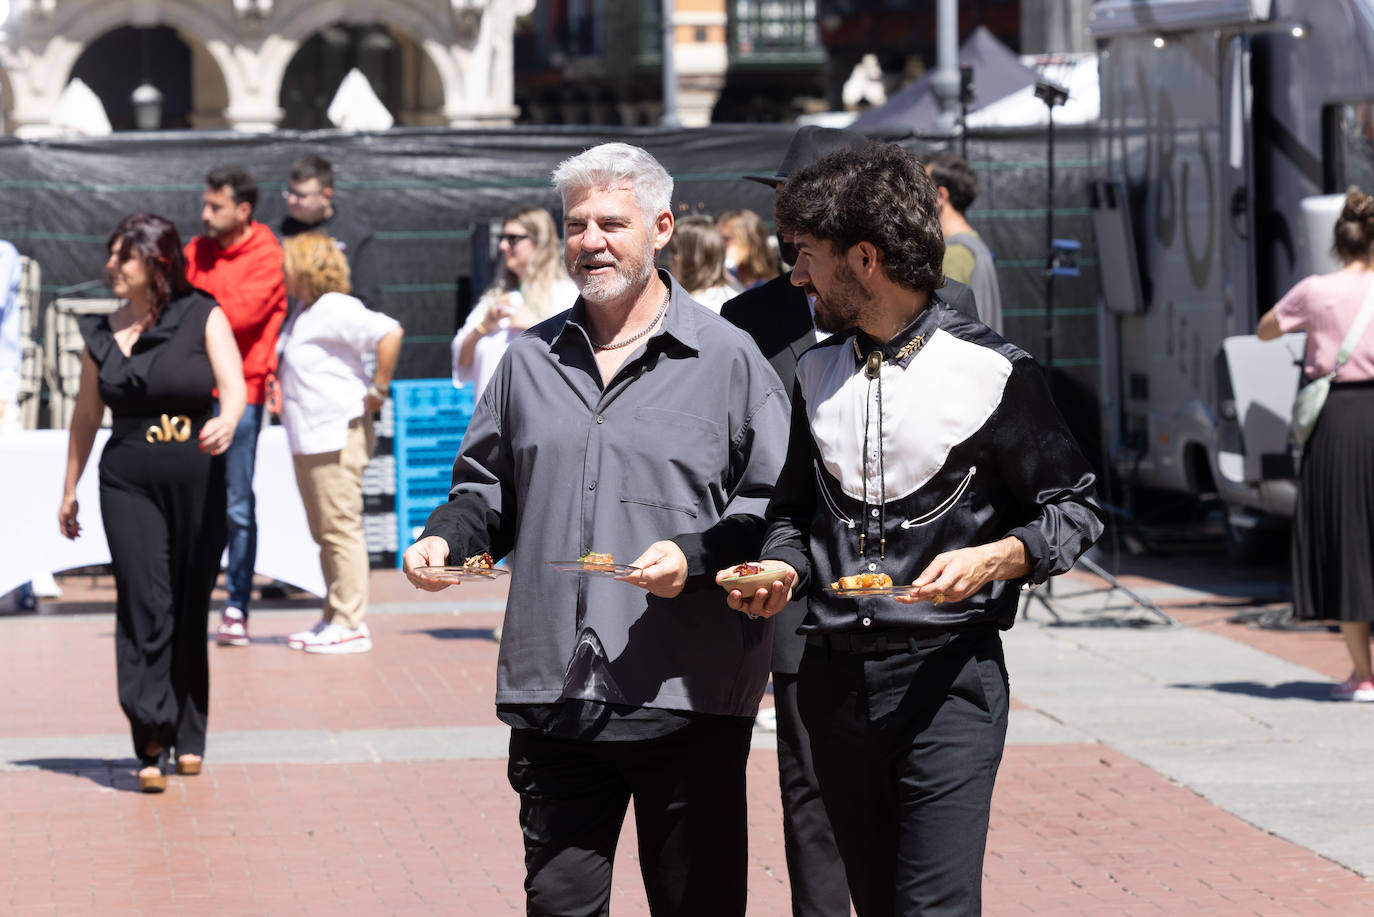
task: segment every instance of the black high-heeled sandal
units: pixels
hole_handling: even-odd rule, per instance
[[[140,769],[138,775],[140,791],[144,793],[160,793],[165,791],[167,785],[168,763],[168,749],[164,746],[154,757],[143,754],[139,755]],[[156,767],[157,774],[147,774],[143,772]]]

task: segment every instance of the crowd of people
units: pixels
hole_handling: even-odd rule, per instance
[[[745,767],[759,701],[772,678],[787,867],[796,915],[978,914],[993,787],[1003,752],[1010,697],[1000,634],[1014,623],[1020,587],[1068,570],[1103,531],[1095,477],[1055,406],[1042,368],[1004,335],[993,254],[964,216],[978,189],[972,169],[953,154],[914,155],[845,130],[802,127],[774,174],[741,176],[773,187],[775,238],[753,211],[674,217],[672,176],[644,149],[608,142],[565,160],[552,172],[564,225],[539,206],[512,210],[501,223],[495,278],[451,341],[453,385],[473,385],[475,410],[454,463],[451,491],[402,560],[415,587],[438,591],[463,578],[432,571],[484,558],[508,563],[512,575],[497,664],[496,716],[510,728],[508,781],[520,798],[528,914],[604,913],[616,845],[632,801],[649,910],[656,915],[744,914],[747,901]],[[362,476],[376,443],[372,424],[397,370],[405,331],[376,307],[380,285],[368,227],[336,209],[332,165],[307,155],[289,173],[286,219],[273,228],[254,220],[258,182],[241,167],[212,168],[204,182],[201,235],[183,245],[172,222],[151,213],[128,216],[109,235],[105,268],[120,309],[80,320],[84,351],[58,522],[66,537],[81,533],[76,489],[107,407],[114,425],[99,462],[100,499],[118,592],[115,642],[119,694],[146,792],[165,790],[169,773],[200,774],[206,749],[209,605],[222,551],[229,550],[217,644],[246,646],[256,537],[252,485],[257,436],[270,413],[280,416],[327,587],[320,621],[286,643],[309,654],[367,653],[368,558],[362,530]],[[1300,617],[1340,620],[1354,669],[1333,697],[1374,701],[1369,645],[1371,417],[1374,352],[1348,332],[1373,307],[1374,198],[1352,191],[1335,232],[1344,271],[1303,281],[1260,321],[1260,337],[1308,330],[1307,375],[1336,380],[1303,462],[1294,556]]]
[[[286,194],[290,214],[276,233],[253,218],[260,190],[254,177],[241,167],[217,167],[206,173],[201,212],[205,233],[184,244],[171,220],[147,212],[126,217],[110,234],[105,271],[120,307],[110,315],[87,314],[78,322],[84,346],[58,522],[63,536],[77,538],[81,530],[76,490],[107,408],[114,422],[99,461],[101,511],[116,584],[116,668],[120,703],[129,723],[143,791],[165,790],[168,772],[198,775],[204,753],[209,690],[206,632],[211,594],[227,546],[226,601],[216,638],[220,646],[248,645],[248,607],[257,548],[253,480],[257,440],[270,396],[276,393],[311,534],[319,546],[327,590],[318,626],[291,637],[287,645],[313,653],[358,653],[372,648],[364,616],[370,572],[362,528],[362,475],[373,449],[371,418],[387,396],[404,335],[396,320],[370,309],[353,291],[351,277],[360,276],[374,298],[378,289],[365,226],[342,218],[332,204],[332,168],[313,155],[295,163]]]

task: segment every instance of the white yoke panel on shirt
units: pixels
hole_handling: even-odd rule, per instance
[[[811,429],[825,469],[848,496],[871,504],[882,502],[879,492],[880,483],[887,503],[911,495],[931,480],[943,466],[953,448],[980,430],[1000,405],[1013,363],[993,349],[963,340],[938,329],[905,367],[885,361],[881,369],[881,475],[878,458],[878,381],[869,379],[854,357],[852,343],[813,350],[802,356],[796,373],[807,407]],[[864,456],[866,421],[868,453]]]

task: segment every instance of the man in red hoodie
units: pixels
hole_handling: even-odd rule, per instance
[[[248,403],[226,456],[228,536],[227,600],[217,634],[218,645],[248,645],[247,615],[256,555],[257,530],[252,486],[258,434],[262,425],[267,379],[275,370],[277,337],[287,306],[282,269],[283,251],[269,227],[252,219],[258,196],[258,184],[250,172],[236,166],[219,166],[207,172],[201,217],[206,234],[194,238],[186,245],[187,279],[216,300],[229,320],[242,355]]]

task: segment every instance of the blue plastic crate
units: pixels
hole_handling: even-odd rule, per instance
[[[397,481],[395,502],[399,551],[396,558],[411,544],[432,510],[447,499],[453,463],[473,411],[473,385],[455,388],[449,379],[397,380],[392,387],[395,425],[394,446]]]

